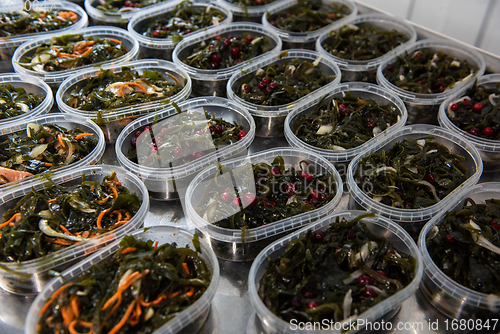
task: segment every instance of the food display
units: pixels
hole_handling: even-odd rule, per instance
[[[41,104],[45,97],[44,95],[36,95],[32,93],[28,93],[23,87],[16,87],[9,83],[4,84],[0,84],[0,120],[7,119],[20,116],[31,111]]]
[[[243,7],[249,6],[249,7],[266,5],[274,2],[276,0],[225,0],[228,2],[234,4],[238,6]]]
[[[163,2],[165,0],[99,0],[99,4],[95,7],[98,9],[107,12],[115,13],[132,12],[148,6],[149,6]]]
[[[27,34],[34,34],[53,31],[69,27],[74,24],[80,19],[79,15],[75,12],[61,9],[47,10],[26,10],[11,12],[0,12],[0,37],[4,38]]]

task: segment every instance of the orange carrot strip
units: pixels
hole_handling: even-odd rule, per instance
[[[86,322],[81,320],[75,319],[77,320],[73,320],[68,327],[69,332],[72,334],[92,334],[94,330],[90,329],[90,331],[86,333],[81,333],[77,331],[76,331],[75,327],[77,324],[91,329],[93,325],[91,322]]]
[[[101,204],[103,204],[107,202],[107,200],[111,197],[109,196],[105,197],[104,199],[96,201],[96,203]]]
[[[78,317],[79,317],[79,310],[78,301],[78,297],[74,297],[73,299],[72,297],[71,304],[72,310],[75,316]]]
[[[51,297],[49,301],[46,302],[42,308],[39,313],[40,316],[44,314],[50,305],[58,295],[62,293],[66,288],[72,285],[72,283],[67,283],[54,292]]]
[[[132,252],[136,250],[138,250],[134,247],[127,247],[129,248],[125,248],[121,253],[122,254],[126,254],[130,252]]]
[[[118,324],[116,324],[108,334],[116,334],[126,323],[131,314],[134,309],[134,308],[136,301],[134,300],[129,306],[126,311],[123,317]]]
[[[89,47],[84,53],[80,55],[80,57],[84,56],[88,54],[92,51],[93,47]]]
[[[62,135],[60,134],[58,134],[57,138],[62,147],[65,148],[65,146],[64,142],[62,138]]]
[[[182,264],[184,270],[187,275],[190,275],[190,273],[187,263],[183,262],[185,263],[182,263]]]
[[[72,235],[72,234],[65,226],[61,225],[60,226],[60,227],[64,232],[66,234]]]
[[[21,213],[17,213],[13,215],[10,219],[5,222],[1,224],[0,223],[0,228],[2,228],[8,225],[13,222],[17,219],[17,217],[21,218]]]
[[[190,287],[192,288],[186,293],[186,296],[190,297],[193,296],[195,290],[194,287]]]
[[[56,238],[58,239],[54,239],[52,242],[56,244],[64,245],[65,246],[73,244],[69,241],[64,239]]]
[[[156,241],[154,246],[155,250],[158,246],[159,242],[157,241]]]
[[[126,82],[122,84],[119,89],[119,92],[123,99],[124,95],[123,90],[123,88],[128,85],[135,86],[139,87],[145,95],[147,92],[147,90],[141,85],[135,82]]]
[[[93,134],[91,133],[81,133],[83,134],[79,134],[74,137],[74,139],[78,140],[79,139],[83,138],[87,136],[93,136]]]
[[[122,44],[122,41],[118,40],[114,38],[109,38],[110,41],[120,44]]]
[[[45,162],[44,165],[44,166],[49,167],[51,167],[53,164],[49,162]]]
[[[172,78],[181,86],[182,86],[181,82],[174,76],[171,74],[167,72],[164,74],[166,74]]]
[[[57,200],[57,198],[54,198],[49,200],[46,202],[51,203]]]
[[[104,216],[110,209],[111,208],[107,209],[106,209],[102,211],[99,215],[97,219],[97,227],[98,229],[102,229],[102,225],[101,222]]]
[[[63,319],[63,323],[67,328],[74,319],[74,315],[69,307],[62,307],[61,312]]]

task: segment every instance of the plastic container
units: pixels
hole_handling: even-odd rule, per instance
[[[408,124],[423,123],[437,125],[437,116],[440,104],[449,97],[456,94],[461,88],[472,86],[477,77],[481,76],[484,72],[486,67],[482,55],[474,50],[451,41],[439,39],[425,39],[411,44],[404,48],[399,50],[396,54],[386,58],[379,66],[377,72],[377,83],[382,86],[391,90],[397,94],[406,104],[408,112]],[[474,73],[467,79],[457,84],[451,89],[442,93],[430,94],[413,93],[402,89],[396,86],[387,80],[383,73],[386,66],[395,62],[398,56],[403,56],[407,53],[410,54],[421,49],[429,49],[437,52],[441,50],[447,54],[461,60],[465,60],[475,68]]]
[[[68,165],[51,170],[50,173],[58,174],[66,170],[71,170],[77,167],[96,164],[100,161],[105,149],[105,142],[103,133],[95,123],[88,119],[82,117],[59,114],[49,114],[31,118],[20,120],[14,123],[0,126],[0,136],[4,136],[19,131],[26,133],[27,125],[30,123],[43,124],[56,124],[70,130],[75,128],[79,128],[85,132],[94,134],[94,138],[98,140],[96,147],[85,157]],[[0,192],[4,191],[11,188],[16,188],[22,185],[26,185],[32,183],[39,175],[48,174],[46,173],[42,173],[24,178],[18,181],[10,182],[0,186]]]
[[[161,2],[135,10],[119,12],[110,12],[95,8],[100,5],[100,0],[84,0],[84,7],[89,16],[90,25],[95,26],[100,25],[111,26],[115,26],[121,28],[126,29],[128,23],[135,14],[142,12],[145,8],[149,9],[149,8],[158,6],[165,0],[160,0]]]
[[[142,199],[142,203],[139,209],[129,222],[110,232],[103,234],[88,241],[82,242],[50,254],[41,258],[17,263],[7,262],[0,263],[0,287],[8,292],[19,294],[35,294],[41,291],[43,287],[51,277],[49,270],[60,271],[65,269],[81,258],[141,226],[149,209],[149,200],[146,188],[136,176],[116,166],[99,165],[75,168],[53,176],[52,181],[56,184],[75,185],[82,182],[82,176],[85,176],[86,180],[101,182],[103,177],[115,172],[122,185],[126,187]],[[43,189],[51,185],[47,180],[39,179],[1,193],[0,201],[0,212],[2,216],[8,209],[13,207],[25,194],[29,193],[33,189]]]
[[[494,173],[500,169],[500,144],[497,140],[492,140],[472,135],[461,129],[453,123],[452,123],[447,114],[447,108],[453,101],[464,96],[469,88],[463,88],[455,95],[449,98],[442,103],[439,110],[438,119],[440,125],[445,128],[458,135],[463,136],[477,148],[483,161],[484,167],[483,173]],[[485,86],[488,88],[495,88],[500,80],[500,74],[493,74],[489,75],[481,76],[476,84]]]
[[[184,194],[189,183],[198,172],[220,160],[245,155],[255,136],[255,124],[250,114],[240,106],[226,99],[217,97],[202,97],[188,100],[178,104],[180,109],[200,113],[200,120],[205,120],[202,110],[206,109],[209,115],[214,114],[216,118],[222,118],[229,122],[235,121],[242,126],[247,133],[245,137],[232,145],[216,149],[200,158],[196,158],[191,162],[180,165],[173,165],[174,161],[163,161],[164,166],[171,165],[171,167],[147,167],[133,162],[126,157],[131,141],[137,130],[142,131],[146,125],[151,125],[158,116],[158,127],[175,119],[178,114],[175,108],[171,107],[138,119],[126,126],[117,138],[115,149],[118,161],[124,168],[137,175],[143,180],[152,198],[160,200],[184,199]]]
[[[0,126],[4,126],[35,117],[48,113],[52,107],[53,103],[53,93],[49,86],[41,80],[35,77],[23,74],[21,75],[14,73],[6,73],[0,75],[0,85],[11,84],[15,87],[22,87],[27,93],[31,93],[35,95],[45,95],[45,97],[39,105],[33,109],[21,115],[6,119],[0,120]]]
[[[272,31],[277,33],[283,41],[283,49],[307,49],[314,50],[317,41],[320,35],[337,27],[346,24],[346,22],[357,16],[357,7],[351,0],[322,0],[323,5],[336,4],[340,6],[345,5],[351,10],[350,14],[320,29],[319,29],[305,33],[300,33],[287,31],[276,27],[269,23],[267,16],[268,14],[272,15],[277,13],[284,12],[290,8],[298,5],[299,1],[298,0],[279,2],[271,5],[267,11],[262,16],[262,23],[268,31]]]
[[[0,72],[4,73],[13,71],[12,59],[15,51],[20,45],[26,42],[42,36],[64,33],[66,34],[72,31],[78,31],[87,26],[88,24],[88,16],[84,9],[76,4],[66,1],[44,1],[31,4],[38,10],[55,10],[60,9],[73,11],[81,18],[71,26],[61,29],[44,32],[33,33],[13,36],[9,38],[0,38]],[[3,12],[10,12],[20,10],[27,7],[24,1],[19,1],[14,6],[14,2],[4,3],[1,8]]]
[[[152,19],[161,17],[173,11],[176,6],[183,1],[176,1],[163,4],[140,12],[132,17],[128,25],[128,31],[140,43],[140,49],[139,58],[154,58],[172,60],[172,55],[176,44],[171,37],[167,38],[156,38],[143,36],[140,31],[146,24],[150,23]],[[186,38],[205,36],[208,32],[215,28],[228,24],[232,21],[232,12],[220,4],[213,2],[206,3],[198,2],[194,2],[193,7],[207,8],[212,7],[217,9],[225,14],[226,18],[216,26],[207,27],[188,34]],[[199,40],[205,39],[205,37]]]
[[[230,9],[233,14],[233,21],[248,21],[252,22],[261,23],[261,19],[263,14],[270,9],[271,4],[284,3],[289,0],[275,0],[271,3],[266,5],[254,6],[239,6],[236,1],[226,0],[216,0],[220,3],[229,9]]]
[[[297,121],[312,111],[323,97],[318,97],[313,101],[309,102],[294,110],[288,115],[285,121],[285,138],[292,147],[297,147],[309,150],[319,154],[334,164],[344,180],[347,174],[347,166],[352,159],[368,149],[377,142],[404,126],[407,118],[407,113],[406,108],[402,100],[396,95],[386,89],[379,86],[367,83],[357,82],[352,82],[339,85],[330,91],[328,96],[325,101],[329,101],[349,91],[355,95],[367,99],[371,99],[375,101],[380,105],[391,104],[399,111],[399,121],[395,124],[363,144],[358,147],[341,151],[318,148],[303,141],[294,134],[294,129]]]
[[[268,55],[264,57],[259,61],[248,65],[241,68],[241,70],[232,75],[227,84],[227,95],[229,99],[242,106],[251,113],[255,120],[257,130],[256,135],[260,137],[273,137],[282,136],[284,131],[284,122],[287,115],[295,109],[300,107],[304,103],[314,99],[318,96],[322,96],[340,83],[341,77],[341,73],[339,68],[336,63],[314,51],[306,50],[286,50],[278,55]],[[293,102],[285,105],[273,106],[265,106],[253,104],[246,101],[236,95],[235,91],[240,86],[240,82],[247,76],[266,66],[276,64],[282,64],[286,61],[290,61],[296,58],[313,63],[319,58],[321,59],[318,65],[326,75],[334,75],[337,77],[328,84]]]
[[[377,75],[377,69],[382,62],[391,55],[397,53],[412,43],[416,42],[417,36],[415,28],[402,19],[380,14],[364,14],[351,18],[347,21],[343,21],[341,26],[336,25],[334,29],[329,29],[321,34],[316,41],[316,50],[321,54],[333,58],[340,68],[342,72],[342,82],[360,81],[376,83]],[[395,30],[406,35],[409,40],[384,55],[380,57],[369,60],[348,60],[333,55],[324,49],[323,42],[329,38],[331,31],[338,30],[345,25],[350,24],[355,25],[366,24],[384,30]]]
[[[315,174],[326,173],[334,175],[334,189],[336,193],[333,199],[320,208],[256,228],[252,228],[245,231],[218,227],[208,222],[197,213],[196,208],[199,204],[208,182],[217,170],[217,166],[212,166],[199,173],[190,184],[186,193],[186,214],[196,228],[209,243],[218,257],[229,261],[249,261],[254,259],[261,250],[273,241],[285,235],[298,228],[309,224],[316,220],[332,213],[339,203],[343,192],[342,182],[340,176],[333,165],[325,159],[314,153],[302,149],[292,148],[276,148],[263,151],[249,156],[222,162],[222,166],[233,169],[249,163],[255,164],[260,162],[271,163],[276,156],[281,156],[284,160],[286,169],[292,166],[298,170],[299,161],[305,160],[309,162]],[[228,186],[235,187],[228,182]]]
[[[303,333],[342,333],[346,332],[355,333],[362,329],[364,325],[354,326],[355,330],[349,327],[349,321],[346,322],[346,331],[336,330],[331,325],[330,330],[300,330],[278,317],[268,309],[258,295],[259,283],[267,268],[269,255],[273,261],[283,253],[290,242],[301,237],[306,234],[308,230],[325,230],[339,217],[351,220],[367,212],[361,211],[341,211],[322,219],[315,223],[301,229],[286,237],[282,238],[268,246],[258,255],[251,267],[248,281],[250,302],[255,310],[261,326],[265,333],[277,333],[290,334],[298,332]],[[399,310],[403,302],[414,295],[422,278],[423,265],[420,253],[413,239],[398,225],[386,218],[378,216],[367,218],[362,220],[373,234],[386,238],[389,242],[393,242],[395,248],[412,256],[416,260],[415,277],[405,288],[357,316],[351,319],[351,324],[374,323],[382,318],[386,321],[390,320]]]
[[[176,46],[173,56],[174,62],[188,72],[193,81],[193,93],[198,96],[206,96],[213,95],[225,97],[227,83],[229,78],[243,67],[266,57],[276,56],[280,52],[282,44],[281,40],[277,34],[271,31],[265,29],[262,25],[245,21],[244,23],[235,23],[211,29],[202,35],[200,34],[185,39]],[[235,36],[240,36],[247,31],[259,37],[266,36],[272,47],[270,51],[231,67],[219,70],[202,70],[185,64],[182,60],[188,55],[192,54],[197,46],[203,41],[209,41],[214,37],[218,35],[225,37],[230,35]]]
[[[424,226],[418,240],[418,245],[422,255],[424,266],[424,273],[420,288],[423,294],[435,308],[447,316],[456,319],[472,318],[479,319],[490,319],[497,318],[500,311],[500,297],[495,295],[490,295],[478,292],[462,285],[445,275],[432,259],[428,251],[426,243],[426,239],[433,227],[441,223],[444,215],[450,211],[459,210],[463,207],[465,199],[471,198],[477,203],[483,203],[489,199],[500,199],[500,183],[496,182],[482,183],[469,188],[454,198],[452,202],[448,203],[437,215]]]
[[[204,294],[195,302],[183,311],[178,313],[175,317],[153,332],[153,334],[197,333],[201,329],[207,318],[211,308],[211,303],[215,295],[218,286],[220,274],[219,264],[215,255],[209,245],[201,239],[200,241],[201,256],[205,261],[207,266],[211,271],[211,282]],[[33,302],[28,312],[25,324],[25,334],[38,334],[37,326],[39,319],[39,313],[42,307],[54,292],[68,281],[72,281],[76,277],[80,275],[87,270],[93,265],[100,263],[112,256],[120,248],[119,244],[121,240],[111,244],[63,272],[60,277],[52,279]],[[151,240],[154,242],[158,241],[159,245],[167,243],[177,243],[178,247],[188,247],[194,250],[193,237],[194,235],[186,230],[174,227],[161,226],[157,226],[147,229],[135,231],[130,234],[136,238],[144,241]]]
[[[418,235],[423,225],[440,211],[463,191],[468,188],[474,185],[478,182],[482,172],[483,166],[479,153],[475,147],[461,136],[455,134],[439,127],[421,124],[406,126],[399,129],[391,134],[377,140],[366,150],[354,158],[348,166],[347,181],[350,196],[349,201],[349,209],[362,209],[377,213],[394,221],[399,224],[408,231],[411,235]],[[416,139],[429,136],[435,137],[434,141],[447,147],[451,153],[462,155],[466,158],[461,164],[467,168],[468,178],[439,202],[431,206],[421,209],[407,209],[391,207],[375,201],[359,188],[354,178],[354,174],[361,159],[371,154],[385,150],[386,152],[392,148],[394,144],[405,139]]]
[[[78,87],[82,86],[87,78],[96,76],[96,72],[101,72],[101,69],[111,69],[116,73],[120,73],[122,66],[127,66],[140,73],[145,70],[152,70],[164,73],[169,73],[177,78],[184,86],[182,90],[169,98],[109,110],[101,111],[101,119],[95,122],[101,127],[108,143],[114,143],[121,130],[134,119],[138,118],[142,115],[162,109],[171,102],[181,102],[188,98],[191,92],[191,80],[188,74],[181,68],[171,62],[163,60],[149,59],[151,60],[139,60],[117,65],[109,65],[80,71],[67,78],[60,86],[56,94],[56,99],[59,110],[70,115],[77,115],[93,119],[97,119],[98,111],[85,111],[70,107],[64,101],[71,91]],[[175,82],[172,78],[170,81]]]
[[[108,64],[119,65],[136,59],[139,49],[139,44],[127,31],[119,28],[98,26],[85,28],[78,31],[69,32],[76,34],[82,34],[84,38],[90,37],[99,38],[114,38],[122,41],[124,45],[129,52],[122,56],[111,60],[62,71],[46,72],[38,72],[24,68],[18,64],[25,56],[29,56],[34,54],[39,46],[44,43],[50,43],[51,37],[63,35],[68,33],[48,36],[28,41],[20,46],[15,52],[12,59],[13,67],[17,73],[33,75],[38,77],[45,81],[55,91],[65,79],[79,71],[89,68],[108,65]]]

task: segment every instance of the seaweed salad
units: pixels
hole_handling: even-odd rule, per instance
[[[77,22],[80,18],[75,12],[60,9],[56,9],[52,10],[26,10],[11,12],[4,12],[0,13],[0,37],[9,37],[27,34],[35,34],[52,31],[65,28],[70,26]]]
[[[31,111],[41,104],[45,97],[45,96],[26,92],[24,88],[20,87],[16,87],[9,83],[0,84],[0,120],[20,116]]]
[[[115,13],[119,13],[130,12],[138,10],[142,8],[163,2],[164,0],[99,0],[96,9],[98,9],[107,12]]]

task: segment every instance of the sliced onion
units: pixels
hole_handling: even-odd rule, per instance
[[[40,144],[42,145],[37,145],[37,146],[33,148],[29,154],[29,156],[33,159],[39,156],[47,149],[48,145],[49,144]]]
[[[60,233],[52,229],[48,224],[48,220],[46,219],[40,219],[39,224],[39,228],[41,232],[48,236],[65,239],[75,241],[84,241],[89,239],[85,238],[84,238],[80,236],[69,235],[61,233]]]
[[[426,143],[425,139],[420,139],[416,141],[417,145],[418,145],[422,148],[424,147]]]
[[[73,153],[75,152],[75,148],[73,144],[68,140],[63,138],[68,146],[68,154],[67,156],[64,164],[67,165],[71,163],[73,158]]]
[[[317,58],[313,63],[314,66],[319,66],[317,65],[321,62],[322,58],[321,56]]]
[[[397,170],[395,168],[388,166],[384,166],[382,167],[381,167],[375,170],[372,174],[374,174],[375,175],[380,173],[381,172],[388,171],[392,171],[396,173],[397,173]]]
[[[381,128],[379,127],[374,127],[373,130],[373,135],[376,136],[382,132]]]
[[[37,132],[41,127],[41,125],[34,123],[28,123],[27,128],[27,136],[31,138],[31,136]]]
[[[118,286],[123,286],[124,282],[125,283],[128,278],[134,271],[133,269],[129,268],[122,276],[120,279]]]
[[[471,234],[473,239],[476,244],[489,250],[497,254],[500,254],[500,248],[495,245],[483,236],[477,233],[471,231]],[[481,231],[481,229],[476,223],[475,224],[471,218],[468,225],[475,229]]]
[[[352,289],[349,289],[349,290],[345,295],[343,302],[343,317],[344,319],[349,317],[351,312],[352,300]]]
[[[378,244],[374,241],[369,241],[362,246],[359,253],[356,254],[355,259],[356,262],[360,260],[362,260],[364,263],[370,254],[370,252],[378,247]]]
[[[427,186],[431,191],[435,199],[439,202],[440,200],[437,194],[436,190],[434,186],[428,182],[423,180],[421,180],[417,182],[417,184],[421,184]]]
[[[347,285],[348,284],[349,284],[355,280],[364,273],[363,272],[361,269],[358,269],[350,274],[349,277],[343,280],[343,283]]]
[[[498,105],[497,104],[497,103],[494,99],[494,98],[498,98],[500,97],[495,94],[490,94],[489,97],[489,102],[494,106]]]
[[[371,285],[366,285],[367,288],[370,288],[374,290],[378,294],[383,296],[387,296],[388,295],[386,291],[379,288],[375,286]]]
[[[26,104],[19,102],[15,104],[17,105],[15,106],[20,107],[20,108],[24,113],[25,111],[25,113],[30,111],[29,107]]]
[[[331,125],[322,125],[318,130],[316,133],[316,134],[321,135],[329,133],[333,130],[333,126]]]
[[[253,45],[257,44],[258,43],[262,40],[262,37],[258,37],[258,38],[253,39],[251,43]]]
[[[146,312],[144,317],[145,321],[147,321],[151,318],[153,317],[154,313],[154,309],[151,307],[149,307]]]

